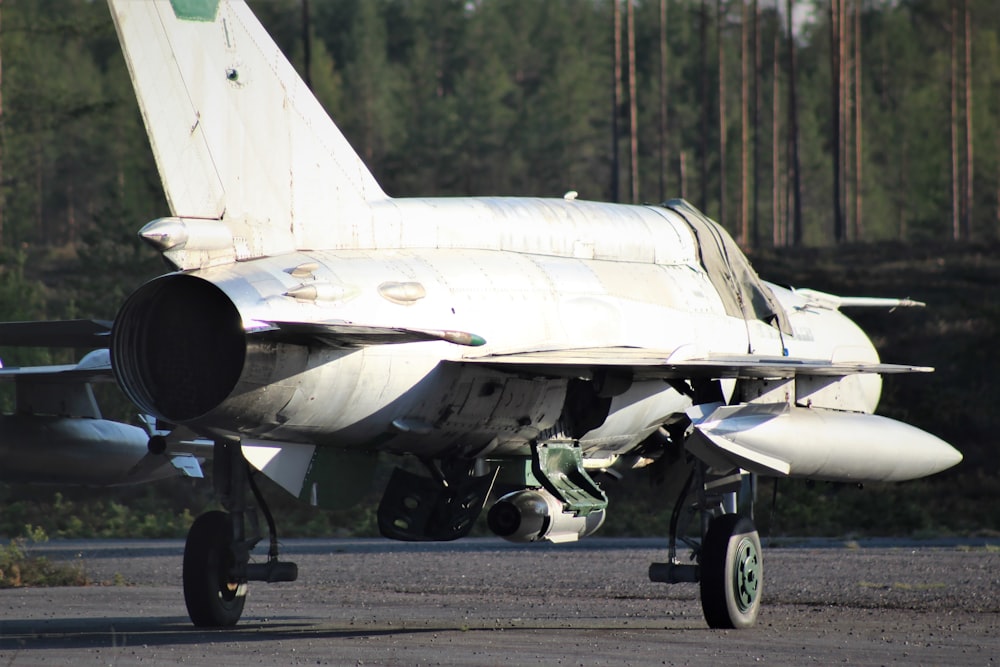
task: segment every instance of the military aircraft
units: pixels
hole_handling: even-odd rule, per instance
[[[324,507],[347,502],[371,475],[380,454],[408,455],[422,467],[394,470],[378,508],[380,531],[401,540],[450,540],[465,536],[489,500],[488,526],[497,534],[518,542],[575,540],[599,529],[609,500],[599,480],[656,464],[675,502],[668,561],[650,566],[653,581],[699,581],[702,607],[710,627],[750,627],[758,616],[763,580],[760,540],[752,521],[752,494],[741,492],[756,475],[849,481],[913,479],[947,469],[962,458],[947,442],[907,424],[874,415],[883,374],[931,369],[882,363],[866,334],[838,310],[847,305],[907,305],[896,300],[864,302],[764,283],[724,229],[682,200],[640,207],[562,198],[390,198],[380,186],[245,4],[236,0],[109,1],[166,194],[171,215],[146,224],[139,233],[174,269],[131,293],[116,316],[108,345],[114,377],[134,404],[164,425],[184,427],[213,443],[215,489],[225,511],[204,513],[192,526],[184,549],[183,585],[188,614],[197,626],[229,626],[241,618],[248,581],[289,581],[298,576],[295,564],[279,560],[275,523],[254,479],[262,473],[299,498]],[[267,520],[270,546],[266,562],[251,562],[258,508]],[[681,563],[676,554],[678,539],[692,546],[695,563]],[[701,528],[683,527],[697,514]]]
[[[177,476],[203,478],[201,464],[212,450],[194,440],[186,443],[166,432],[156,430],[152,418],[143,419],[145,428],[103,418],[92,387],[92,383],[113,381],[108,348],[104,347],[90,352],[79,363],[51,366],[0,368],[0,380],[12,381],[15,386],[14,413],[0,415],[0,482],[29,484],[74,485],[107,487],[143,483]],[[37,323],[4,323],[2,336],[7,344],[62,346],[81,342],[90,334],[98,345],[111,332],[111,322],[82,320],[58,323],[41,332]]]

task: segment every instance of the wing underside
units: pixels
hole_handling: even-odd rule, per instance
[[[462,363],[486,365],[511,371],[563,377],[588,377],[596,371],[616,370],[631,373],[635,379],[679,379],[694,378],[717,379],[757,379],[790,378],[802,375],[834,377],[866,373],[884,374],[920,372],[931,372],[933,368],[918,366],[863,362],[832,362],[827,360],[786,357],[769,357],[750,355],[709,355],[698,358],[675,359],[676,354],[672,351],[625,347],[602,347],[553,350],[543,350],[464,357]]]
[[[885,374],[931,372],[933,368],[922,366],[864,362],[836,362],[820,359],[727,354],[679,358],[679,351],[622,346],[528,350],[465,356],[458,360],[462,363],[492,366],[504,370],[557,377],[586,377],[595,370],[618,370],[631,373],[636,379],[727,378],[788,378],[800,375],[819,376],[841,376],[866,373]],[[362,324],[343,321],[312,322],[296,321],[253,321],[246,324],[247,334],[294,344],[348,347],[440,341],[476,348],[485,344],[484,338],[474,333],[452,330]],[[111,322],[97,320],[0,323],[0,346],[107,347],[110,340]],[[102,358],[98,374],[103,374],[111,368]],[[64,368],[79,373],[85,369],[78,366]]]

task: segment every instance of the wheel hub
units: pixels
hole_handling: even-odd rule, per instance
[[[752,540],[747,537],[742,537],[737,548],[733,572],[733,588],[736,602],[741,612],[745,612],[751,608],[758,595],[761,576],[761,561],[759,552]]]

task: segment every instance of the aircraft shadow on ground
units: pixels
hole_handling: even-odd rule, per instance
[[[194,627],[186,617],[169,617],[133,618],[124,617],[93,619],[70,618],[22,621],[4,621],[0,629],[0,652],[22,650],[92,648],[139,646],[178,646],[224,641],[251,642],[309,638],[316,639],[335,639],[379,635],[440,632],[443,628],[378,628],[322,627],[305,619],[290,619],[265,623],[244,623],[234,628],[208,629]]]
[[[519,622],[515,625],[437,624],[408,627],[402,622],[390,627],[356,627],[344,624],[336,625],[304,618],[293,618],[264,622],[245,622],[234,628],[208,629],[193,627],[185,616],[143,618],[123,617],[93,619],[61,618],[4,621],[0,626],[0,654],[17,651],[117,648],[140,646],[153,647],[181,646],[223,642],[270,642],[286,640],[329,640],[401,635],[437,634],[451,632],[495,632],[500,629],[511,631],[579,632],[581,627],[541,620],[537,622]],[[675,627],[658,623],[652,630],[660,632],[704,629],[678,623]],[[592,625],[584,621],[587,631],[621,630],[621,626],[604,623]],[[630,626],[632,630],[642,630],[640,626]]]

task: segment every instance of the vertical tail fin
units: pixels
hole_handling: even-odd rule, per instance
[[[340,236],[350,239],[352,232],[337,223],[344,219],[357,237],[357,225],[370,220],[367,203],[386,197],[376,180],[242,0],[108,0],[173,216],[218,221],[224,224],[223,237],[233,236],[231,259],[243,259],[326,245]],[[192,229],[205,228],[201,221],[192,221]]]

